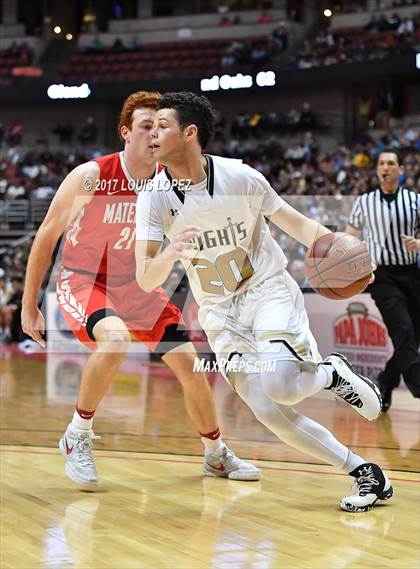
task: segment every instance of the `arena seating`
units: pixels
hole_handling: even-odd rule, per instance
[[[228,46],[232,43],[231,39],[226,38],[218,40],[203,40],[180,42],[172,42],[147,45],[142,50],[116,52],[109,48],[96,53],[91,49],[85,49],[77,52],[63,69],[62,80],[72,84],[83,81],[99,82],[134,81],[141,79],[157,79],[175,77],[200,77],[221,71],[221,58]],[[257,37],[245,39],[254,46],[267,46],[267,38]],[[237,72],[236,67],[229,67],[229,72]],[[245,68],[241,64],[240,71]]]
[[[17,44],[13,43],[5,49],[0,49],[0,85],[11,85],[13,82],[13,77],[12,72],[14,68],[26,66],[31,64],[33,56],[33,50],[26,44]]]

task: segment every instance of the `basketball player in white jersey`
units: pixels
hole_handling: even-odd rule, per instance
[[[259,172],[236,160],[202,154],[214,131],[214,112],[207,98],[190,93],[170,93],[160,97],[153,135],[155,159],[167,167],[154,179],[152,191],[138,192],[136,242],[137,282],[148,292],[162,284],[179,258],[183,263],[199,308],[199,320],[217,357],[223,375],[263,424],[288,444],[353,476],[356,481],[357,494],[343,498],[341,508],[348,511],[367,511],[379,500],[389,500],[393,492],[390,482],[379,466],[368,462],[345,447],[325,428],[294,410],[292,406],[325,388],[366,418],[373,421],[381,411],[380,393],[372,381],[357,374],[342,355],[333,354],[322,360],[309,327],[301,291],[286,270],[287,261],[283,252],[271,236],[264,218],[268,218],[284,231],[308,247],[329,230],[298,212],[283,201]],[[164,235],[171,243],[162,250]],[[192,181],[188,189],[181,180]]]

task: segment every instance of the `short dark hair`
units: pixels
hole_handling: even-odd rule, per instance
[[[398,165],[401,165],[401,154],[398,149],[397,149],[393,147],[386,147],[388,148],[381,149],[378,155],[378,161],[381,154],[386,153],[391,153],[396,155]]]
[[[214,109],[207,97],[198,95],[191,92],[174,92],[168,93],[161,96],[157,103],[157,110],[167,108],[176,110],[177,119],[182,130],[191,124],[196,124],[198,131],[198,140],[203,150],[208,144],[214,135],[216,118]]]

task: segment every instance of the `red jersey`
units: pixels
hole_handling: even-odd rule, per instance
[[[65,232],[62,262],[65,268],[97,275],[105,275],[129,281],[135,279],[135,253],[136,217],[135,213],[137,194],[138,182],[132,179],[124,162],[123,152],[117,152],[95,159],[100,168],[100,173],[94,188],[89,189],[93,194],[93,198],[79,213]]]

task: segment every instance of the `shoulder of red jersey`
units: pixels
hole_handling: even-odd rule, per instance
[[[128,178],[124,171],[123,166],[121,162],[121,152],[116,152],[111,154],[106,155],[93,159],[98,164],[100,168],[100,172],[99,176],[101,179],[112,180],[123,180]]]
[[[119,152],[115,152],[110,154],[105,155],[95,158],[92,159],[92,161],[97,162],[101,167],[101,165],[113,162],[120,162],[120,159]]]

